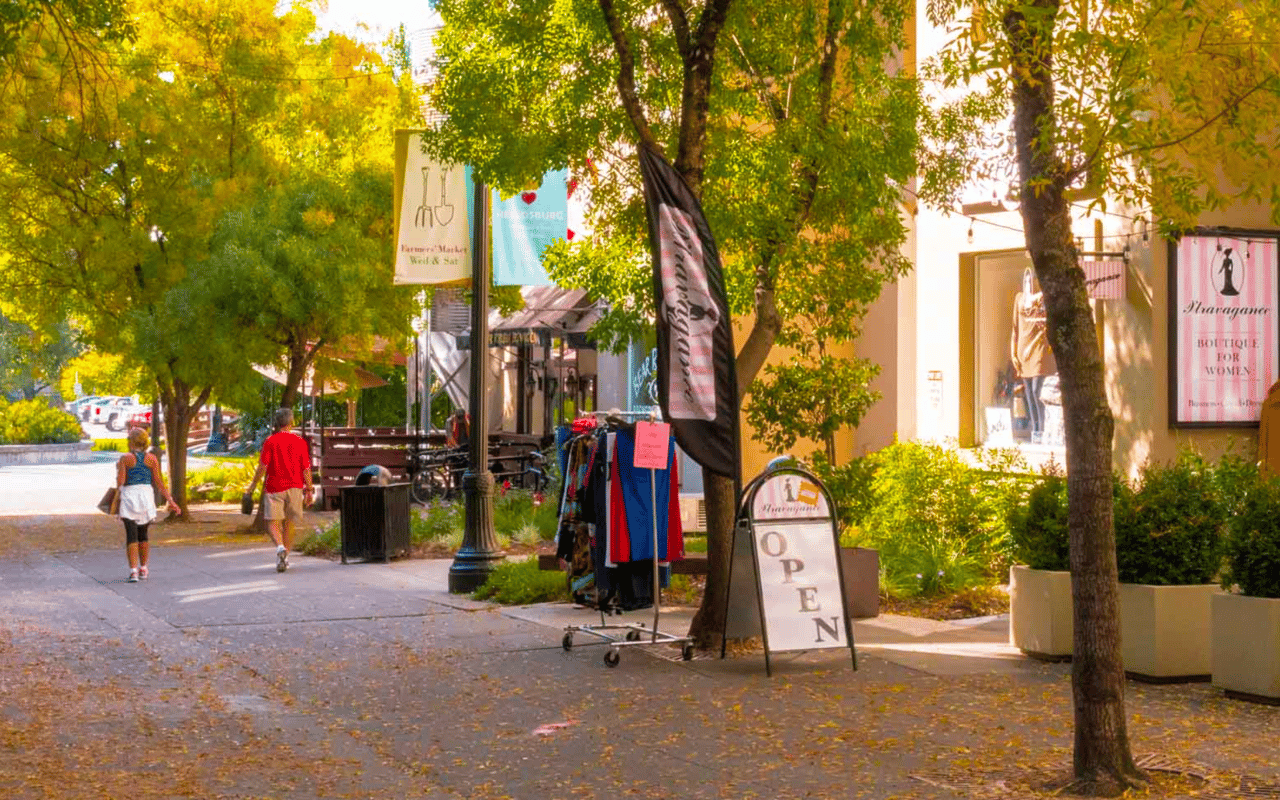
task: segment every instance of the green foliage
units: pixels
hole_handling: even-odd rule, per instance
[[[0,400],[0,444],[66,444],[80,441],[83,435],[79,421],[72,415],[61,409],[52,408],[42,399],[20,401],[9,405]]]
[[[501,534],[513,537],[525,528],[533,528],[541,541],[554,540],[558,519],[557,510],[555,501],[537,501],[532,492],[514,489],[498,493],[494,499],[494,523],[495,531]]]
[[[411,542],[416,545],[451,541],[456,538],[460,544],[465,522],[465,510],[462,503],[454,502],[429,503],[426,507],[412,509],[410,527]]]
[[[1222,562],[1226,516],[1212,466],[1196,453],[1184,450],[1171,465],[1149,463],[1143,467],[1130,509],[1118,501],[1114,512],[1117,560],[1120,582],[1153,585],[1187,585],[1212,583],[1218,575]]]
[[[186,476],[187,496],[190,502],[208,502],[239,503],[243,494],[247,490],[257,467],[256,461],[220,460],[212,466],[204,469],[189,471]]]
[[[753,388],[746,407],[747,420],[755,431],[755,437],[771,451],[782,453],[791,449],[798,439],[807,439],[834,451],[834,435],[844,427],[857,427],[865,414],[881,395],[870,390],[870,383],[880,371],[880,366],[867,359],[834,357],[824,353],[811,363],[795,361],[785,364],[765,366],[764,375]]]
[[[17,398],[34,399],[39,391],[48,387],[58,388],[58,381],[64,366],[78,353],[79,348],[66,321],[60,321],[40,331],[0,314],[0,393]],[[74,392],[63,392],[63,397],[73,397]]]
[[[1069,540],[1067,488],[1065,477],[1058,475],[1048,475],[1030,491],[1025,505],[1017,507],[1011,515],[1010,525],[1015,558],[1033,569],[1063,571],[1069,571]]]
[[[892,593],[907,595],[936,595],[1000,579],[1011,559],[1011,542],[1007,510],[1023,502],[1032,485],[1026,476],[1011,470],[1022,463],[1004,454],[985,455],[1005,467],[1000,471],[974,468],[965,462],[956,451],[935,444],[916,442],[896,443],[868,457],[872,461],[871,504],[862,521],[862,532],[850,540],[879,550],[885,588]]]
[[[539,569],[536,555],[519,561],[504,561],[496,566],[485,581],[471,596],[477,600],[487,600],[504,605],[526,605],[537,603],[569,600],[564,572]]]
[[[127,439],[95,439],[91,447],[91,451],[110,452],[127,452],[128,448]]]
[[[875,460],[870,457],[859,457],[841,465],[833,465],[824,452],[813,453],[813,472],[821,480],[835,504],[839,524],[844,528],[862,526],[874,503],[872,488],[875,475]]]
[[[1280,479],[1273,476],[1265,479],[1254,479],[1243,494],[1238,511],[1230,520],[1226,545],[1226,567],[1222,576],[1222,586],[1229,591],[1237,585],[1242,594],[1255,597],[1280,598]]]
[[[595,235],[550,248],[545,264],[556,283],[608,300],[607,312],[592,332],[607,349],[620,350],[652,329],[653,305],[646,227],[633,145],[650,134],[699,196],[720,249],[731,310],[736,316],[754,312],[758,324],[740,375],[752,379],[775,341],[794,350],[793,364],[754,379],[749,389],[755,414],[772,442],[794,442],[797,437],[826,442],[832,430],[858,421],[872,399],[866,388],[872,365],[861,361],[832,362],[831,352],[857,337],[861,320],[883,285],[909,268],[898,249],[907,232],[897,211],[901,189],[915,169],[917,83],[906,73],[890,74],[883,67],[898,54],[911,5],[897,0],[791,6],[754,0],[731,3],[704,102],[697,99],[678,43],[684,34],[636,6],[608,7],[580,0],[557,3],[527,0],[496,4],[464,0],[442,0],[438,7],[447,24],[435,40],[443,67],[430,99],[447,120],[426,143],[443,158],[473,165],[477,178],[507,190],[519,189],[551,168],[567,167],[590,195]],[[617,52],[605,14],[609,12],[636,59],[638,102],[647,118],[642,135],[619,103]],[[699,125],[689,122],[711,109],[704,135],[686,136]],[[600,179],[595,164],[609,164],[609,180]]]
[[[318,528],[295,543],[294,549],[305,555],[323,557],[338,553],[341,549],[341,531],[339,522],[335,520],[322,527]]]

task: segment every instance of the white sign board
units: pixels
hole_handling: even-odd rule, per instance
[[[470,197],[467,170],[463,165],[440,164],[422,152],[422,137],[420,133],[408,133],[408,145],[402,174],[394,268],[394,284],[433,284],[470,280],[472,246],[468,207]]]
[[[771,651],[786,651],[850,647],[846,635],[847,626],[839,570],[839,561],[830,524],[828,520],[815,522],[798,521],[757,523],[753,527],[768,646]]]
[[[770,652],[848,648],[856,670],[856,656],[844,590],[841,559],[832,502],[818,479],[804,470],[790,467],[766,471],[745,488],[734,533],[729,572],[728,602],[723,633],[725,640],[763,636],[766,670],[772,675]]]

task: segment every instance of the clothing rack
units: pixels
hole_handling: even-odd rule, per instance
[[[682,660],[689,661],[693,656],[692,638],[661,631],[659,627],[661,611],[661,584],[659,560],[658,511],[656,496],[656,470],[650,470],[650,479],[652,516],[651,523],[653,574],[653,604],[654,614],[652,628],[640,623],[609,623],[606,617],[607,610],[600,601],[600,587],[597,585],[597,608],[600,614],[600,624],[567,625],[562,640],[562,647],[566,652],[572,650],[575,633],[581,633],[601,639],[609,645],[602,659],[608,668],[619,665],[622,647],[664,644],[681,646]],[[580,415],[579,419],[593,417],[602,418],[606,425],[609,419],[643,419],[656,420],[656,412],[622,412],[614,410]],[[570,477],[565,471],[557,536],[565,534],[564,521]],[[610,632],[622,632],[621,639]],[[668,526],[672,523],[668,512]],[[669,491],[674,491],[676,487],[669,486]],[[565,447],[573,443],[571,438]],[[604,457],[610,456],[606,450]]]

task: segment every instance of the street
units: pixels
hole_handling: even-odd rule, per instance
[[[571,798],[575,797],[800,798],[996,796],[1070,766],[1070,665],[1030,661],[1009,647],[1004,617],[958,624],[887,615],[855,624],[860,669],[852,671],[847,651],[775,655],[775,676],[767,678],[759,651],[681,662],[674,647],[626,648],[616,669],[603,665],[605,647],[580,634],[570,652],[560,646],[565,625],[599,623],[597,614],[561,603],[506,609],[446,593],[449,560],[342,564],[296,555],[289,573],[275,573],[271,549],[260,535],[238,532],[245,519],[220,507],[197,507],[190,521],[154,527],[151,580],[128,585],[118,523],[105,515],[57,513],[77,502],[67,485],[98,491],[109,460],[70,470],[0,471],[0,493],[9,515],[0,520],[0,712],[5,722],[0,750],[0,795],[9,798]],[[1155,686],[1130,683],[1128,699],[1135,752],[1166,765],[1212,771],[1224,786],[1246,774],[1280,787],[1274,752],[1280,709],[1230,701],[1206,684]],[[683,633],[693,609],[664,613],[662,628]]]

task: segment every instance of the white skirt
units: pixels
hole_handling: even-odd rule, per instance
[[[157,516],[157,510],[154,499],[154,490],[152,484],[144,484],[126,485],[120,489],[119,517],[123,519],[129,519],[141,525],[153,522]]]

